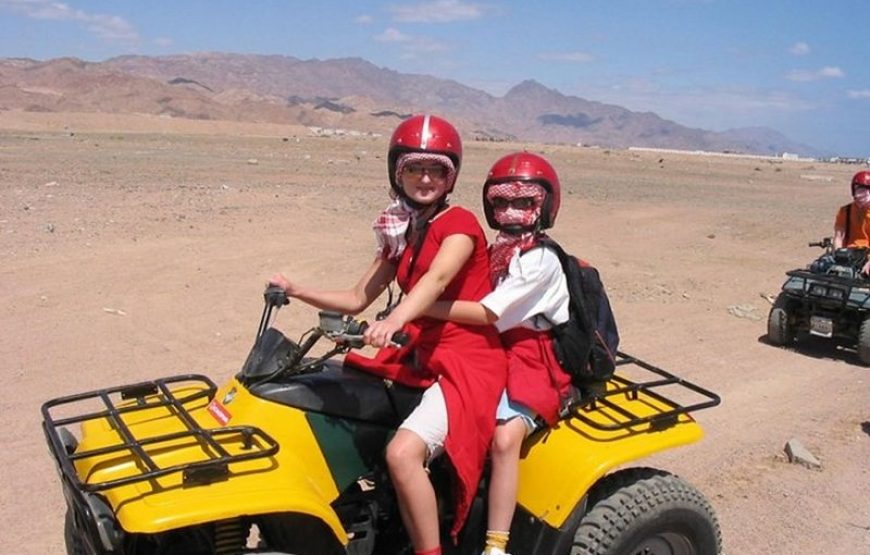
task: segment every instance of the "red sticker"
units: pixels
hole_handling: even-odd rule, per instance
[[[214,398],[209,404],[207,408],[208,412],[222,425],[226,425],[229,421],[231,419],[231,415],[227,409],[219,402]]]

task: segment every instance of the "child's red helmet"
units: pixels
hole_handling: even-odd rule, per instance
[[[458,178],[462,156],[462,146],[459,134],[453,125],[441,118],[430,114],[423,114],[410,117],[401,123],[394,131],[390,141],[388,153],[388,173],[392,189],[398,194],[402,194],[401,186],[396,182],[396,166],[398,155],[409,152],[422,152],[447,155],[452,161]],[[449,185],[447,193],[452,192],[456,179]]]
[[[870,188],[870,171],[859,171],[853,176],[851,184],[851,190],[854,195],[856,187],[861,186]]]
[[[547,193],[542,206],[538,229],[548,229],[554,225],[560,207],[561,197],[561,189],[558,175],[550,163],[544,158],[538,155],[523,151],[506,155],[494,163],[489,172],[483,187],[483,194],[484,212],[489,226],[494,229],[501,229],[495,218],[493,209],[487,198],[488,189],[494,184],[518,181],[536,183],[541,185]]]

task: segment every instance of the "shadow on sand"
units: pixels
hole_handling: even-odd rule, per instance
[[[810,335],[800,336],[795,342],[785,347],[780,347],[770,343],[766,334],[759,336],[758,341],[763,344],[768,345],[774,348],[780,348],[792,351],[802,355],[818,359],[823,359],[839,361],[858,366],[866,366],[859,358],[854,348],[825,338],[817,337]]]

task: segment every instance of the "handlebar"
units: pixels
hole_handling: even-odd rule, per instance
[[[320,330],[325,336],[339,345],[343,345],[352,348],[360,348],[364,346],[363,336],[369,325],[366,321],[356,320],[349,316],[345,317],[340,313],[329,311],[322,311],[319,313],[320,319]],[[393,346],[400,347],[405,346],[410,339],[407,333],[399,331],[393,334],[390,341]]]
[[[277,285],[269,285],[264,292],[264,299],[267,306],[280,307],[289,304],[289,300],[284,289]]]
[[[808,247],[818,247],[827,249],[833,246],[832,237],[824,237],[821,241],[808,243]]]

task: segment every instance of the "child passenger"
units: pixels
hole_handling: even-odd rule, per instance
[[[508,357],[508,381],[497,411],[497,426],[492,446],[492,470],[488,502],[488,526],[484,555],[505,555],[516,502],[520,451],[523,440],[541,425],[556,425],[561,404],[570,394],[570,378],[561,368],[552,349],[551,328],[569,319],[569,296],[565,277],[557,255],[550,249],[535,246],[554,223],[560,206],[560,184],[554,168],[543,157],[526,152],[517,152],[499,159],[491,168],[483,187],[484,210],[488,224],[499,232],[490,251],[492,279],[495,289],[479,302],[460,301],[435,303],[428,311],[428,315],[468,324],[496,324]]]
[[[403,383],[427,388],[418,407],[404,421],[387,447],[386,462],[397,495],[401,515],[416,555],[437,555],[441,554],[438,515],[435,493],[426,471],[427,462],[445,451],[456,479],[454,539],[463,526],[480,478],[495,426],[493,415],[505,385],[507,362],[496,330],[492,326],[447,322],[426,317],[423,312],[435,301],[479,301],[492,290],[485,234],[472,212],[447,203],[461,165],[462,148],[459,134],[450,123],[433,115],[418,115],[399,124],[392,136],[387,156],[392,203],[375,221],[374,230],[380,247],[372,264],[353,289],[329,291],[300,286],[278,273],[270,279],[290,296],[322,309],[354,315],[367,308],[395,277],[405,296],[386,319],[371,324],[365,333],[366,343],[381,348],[373,359],[350,353],[344,363]],[[394,332],[404,329],[412,340],[403,348],[387,347]]]

